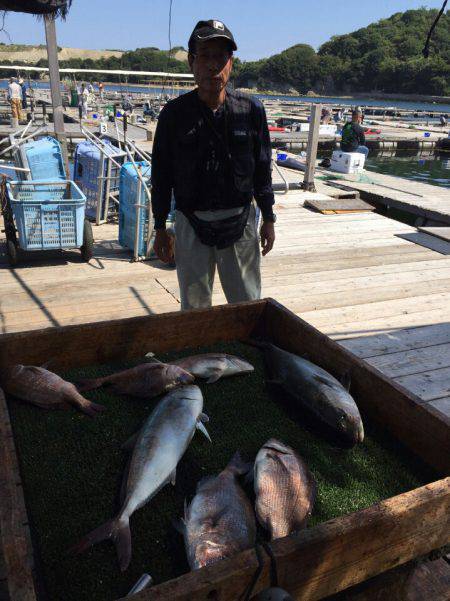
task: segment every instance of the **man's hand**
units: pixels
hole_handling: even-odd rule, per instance
[[[260,235],[262,251],[262,255],[264,256],[270,252],[273,247],[275,240],[275,230],[274,223],[269,221],[263,221],[260,230]]]
[[[157,256],[162,262],[166,263],[173,262],[174,258],[173,247],[173,243],[170,236],[164,228],[156,230],[154,245],[154,250]]]

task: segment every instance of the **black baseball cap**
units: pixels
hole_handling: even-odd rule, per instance
[[[190,53],[195,53],[195,42],[200,42],[216,38],[223,38],[229,41],[232,50],[237,51],[237,46],[231,32],[222,21],[216,20],[210,20],[204,21],[202,20],[197,23],[189,39],[188,48]]]

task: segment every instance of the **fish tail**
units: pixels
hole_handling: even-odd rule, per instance
[[[233,456],[227,466],[227,469],[231,471],[237,475],[244,475],[251,471],[253,467],[253,463],[245,462],[238,451],[233,455]]]
[[[78,405],[81,411],[91,417],[94,417],[106,410],[105,406],[88,400],[84,398],[84,403]]]
[[[91,417],[94,417],[105,410],[105,408],[103,405],[95,403],[85,398],[75,390],[74,393],[67,396],[67,401],[73,405],[74,405],[81,411]]]
[[[110,520],[96,529],[87,534],[80,542],[69,550],[73,553],[78,554],[83,552],[93,545],[108,539],[112,539],[115,544],[119,563],[121,571],[125,571],[129,565],[131,558],[131,534],[128,517],[117,517]]]

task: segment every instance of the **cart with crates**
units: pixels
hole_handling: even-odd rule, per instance
[[[19,262],[21,251],[62,250],[79,248],[84,260],[89,261],[93,255],[93,237],[91,225],[85,218],[86,197],[76,184],[67,178],[60,143],[48,135],[35,140],[34,135],[11,140],[14,165],[17,169],[19,179],[6,184],[3,190],[2,204],[7,242],[7,249],[10,265],[15,266]]]
[[[74,180],[86,196],[86,217],[98,225],[105,222],[112,216],[117,214],[119,202],[119,189],[120,169],[127,154],[116,146],[107,138],[96,138],[92,135],[92,139],[87,139],[77,145],[74,156]]]
[[[80,249],[83,260],[88,261],[92,258],[94,241],[90,222],[85,217],[85,196],[74,182],[69,180],[58,180],[56,181],[14,181],[6,184],[4,215],[7,249],[10,265],[14,266],[18,264],[20,257],[20,251],[30,251]]]

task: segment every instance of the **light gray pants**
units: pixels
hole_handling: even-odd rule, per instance
[[[210,307],[216,266],[224,293],[229,303],[260,299],[261,290],[260,259],[259,240],[255,209],[252,203],[243,235],[236,243],[222,250],[202,244],[193,229],[188,220],[180,211],[176,211],[175,226],[175,254],[182,310]],[[198,217],[205,220],[223,219],[237,213],[235,209],[222,211],[203,211],[194,213]]]

